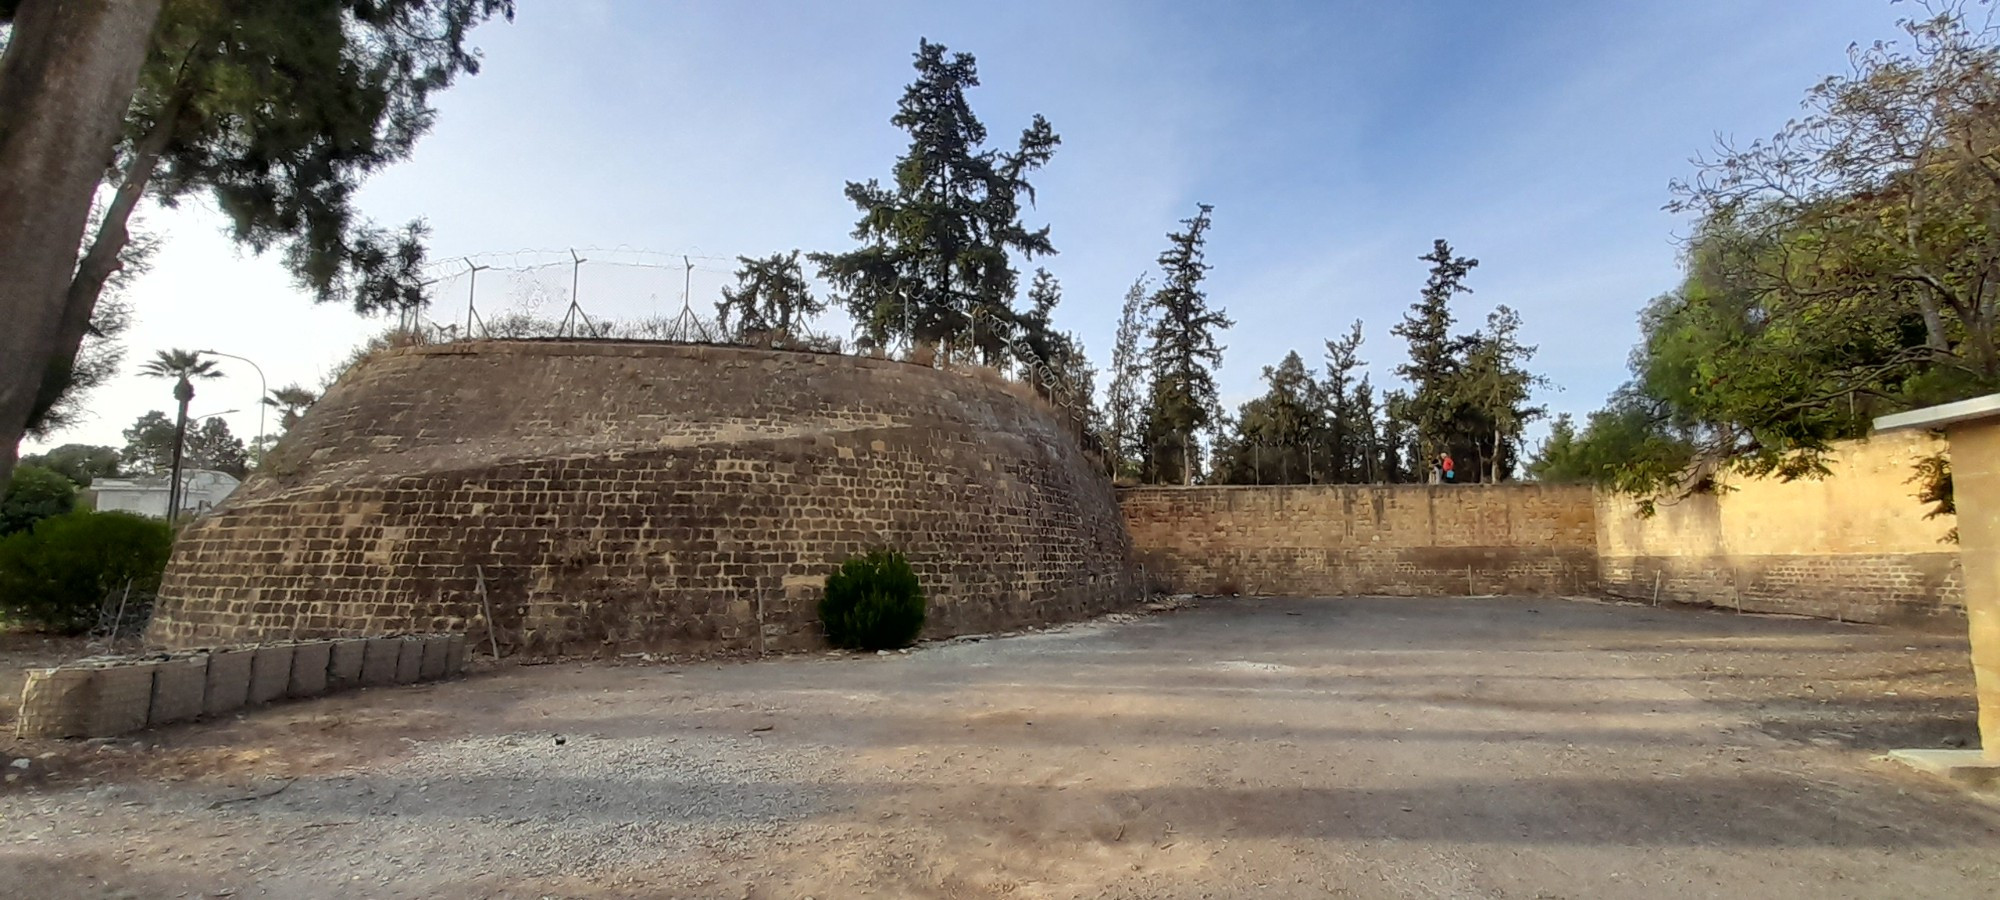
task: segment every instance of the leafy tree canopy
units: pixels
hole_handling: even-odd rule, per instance
[[[1806,92],[1806,114],[1770,138],[1741,147],[1725,142],[1674,190],[1672,209],[1696,216],[1681,288],[1652,302],[1641,315],[1642,341],[1632,356],[1632,381],[1564,447],[1544,448],[1548,466],[1579,455],[1593,478],[1646,498],[1705,488],[1726,471],[1789,478],[1819,475],[1829,442],[1865,434],[1872,417],[2000,389],[1996,291],[2000,291],[2000,116],[2000,30],[1968,18],[1964,3],[1924,4],[1925,15],[1902,22],[1908,40],[1854,47],[1851,73],[1829,77]]]
[[[21,466],[39,466],[61,473],[79,488],[88,488],[95,478],[118,476],[121,460],[118,450],[112,447],[71,443],[59,446],[45,453],[25,456],[21,459]]]

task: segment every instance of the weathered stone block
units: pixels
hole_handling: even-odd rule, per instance
[[[202,707],[203,714],[207,716],[222,715],[242,708],[248,701],[251,679],[251,665],[254,659],[254,651],[248,648],[217,649],[210,653]]]
[[[294,698],[314,697],[327,692],[333,642],[321,641],[308,641],[294,645],[290,673],[286,692],[287,696]]]
[[[209,653],[204,652],[171,657],[160,662],[156,669],[148,721],[149,726],[159,726],[193,719],[202,713],[206,690]]]
[[[360,682],[363,686],[384,686],[396,683],[398,661],[402,646],[401,638],[366,638],[366,647],[361,667]]]
[[[285,696],[290,684],[293,658],[295,650],[292,644],[273,644],[254,648],[252,659],[248,703],[255,705],[265,704]]]
[[[394,677],[395,684],[413,684],[421,678],[422,662],[426,640],[420,636],[405,636],[399,640],[398,656]]]
[[[450,635],[431,635],[424,638],[419,675],[420,680],[435,680],[446,676],[448,668],[448,659]]]
[[[328,676],[326,688],[328,692],[353,689],[362,685],[366,650],[369,644],[368,638],[337,640],[330,646]]]

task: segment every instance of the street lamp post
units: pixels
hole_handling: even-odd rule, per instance
[[[260,378],[260,394],[258,399],[259,421],[259,429],[255,445],[261,453],[264,445],[267,401],[269,397],[268,383],[260,366],[246,357],[212,350],[199,350],[197,354],[205,354],[239,360],[251,365]]]

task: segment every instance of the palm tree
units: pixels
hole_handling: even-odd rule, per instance
[[[156,351],[155,357],[140,365],[140,372],[146,376],[176,380],[173,394],[179,403],[172,456],[167,517],[170,524],[178,517],[181,485],[181,470],[189,405],[195,394],[192,381],[196,379],[210,379],[221,377],[214,360],[202,359],[199,352],[180,349]]]
[[[281,417],[281,430],[288,430],[300,420],[307,408],[317,401],[318,394],[296,383],[294,383],[271,391],[262,401],[265,405],[278,409]]]

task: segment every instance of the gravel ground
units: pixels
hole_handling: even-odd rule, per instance
[[[933,645],[905,655],[792,657],[755,663],[511,667],[455,683],[352,694],[114,742],[17,747],[30,776],[0,792],[0,882],[24,897],[1065,897],[1955,897],[1991,897],[2000,877],[2000,808],[1872,758],[1890,747],[1962,743],[1973,731],[1963,638],[1799,620],[1551,599],[1225,599],[1143,618],[1124,616],[1040,634]]]

